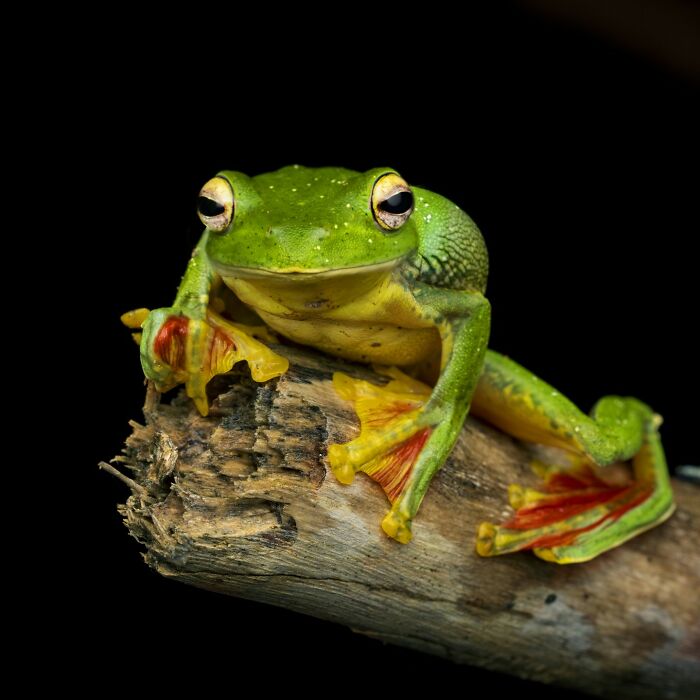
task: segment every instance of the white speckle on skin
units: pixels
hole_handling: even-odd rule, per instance
[[[292,192],[296,192],[297,190],[297,188],[292,188]]]
[[[269,189],[274,189],[274,185],[269,185]]]
[[[367,242],[370,244],[374,243],[373,242],[373,240],[374,239],[371,238],[367,239]]]
[[[349,225],[348,222],[344,222],[343,225],[346,227]]]
[[[321,194],[320,197],[321,199],[325,198],[325,195]]]
[[[306,183],[306,186],[309,187],[313,184],[309,182],[310,183]]]
[[[297,164],[294,164],[293,167],[294,169],[298,169],[301,167]]]
[[[349,203],[347,203],[346,206],[346,208],[349,208],[347,209],[351,208],[351,204]]]
[[[317,250],[320,250],[321,249],[320,245],[319,245],[315,246],[316,251]]]
[[[314,177],[314,181],[318,181],[319,179],[318,177]]]
[[[427,203],[426,201],[423,205],[424,207],[428,207],[429,205],[428,201]]]
[[[424,217],[424,221],[428,222],[428,223],[430,222],[432,218],[432,214],[429,214]]]
[[[339,228],[337,224],[334,224],[334,229],[338,229]]]

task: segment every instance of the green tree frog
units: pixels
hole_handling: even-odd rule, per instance
[[[487,349],[491,306],[484,295],[488,269],[487,249],[479,229],[467,214],[442,196],[410,185],[392,168],[377,168],[361,173],[345,169],[292,166],[254,177],[223,170],[204,185],[198,199],[198,214],[205,227],[171,308],[132,310],[122,318],[127,325],[140,328],[140,355],[145,374],[161,392],[182,383],[202,415],[208,412],[206,385],[211,378],[245,359],[255,381],[262,382],[285,373],[289,362],[264,344],[278,335],[342,358],[381,366],[388,381],[383,387],[336,372],[332,382],[337,392],[353,406],[360,420],[360,435],[349,443],[330,445],[326,459],[337,480],[349,485],[359,470],[380,483],[392,505],[381,525],[386,534],[401,543],[410,542],[412,522],[434,475],[446,461],[469,411],[519,439],[561,448],[562,464],[539,467],[545,484],[541,492],[512,485],[508,493],[516,515],[503,525],[481,523],[476,539],[477,553],[488,556],[529,549],[545,560],[561,563],[584,562],[667,519],[673,511],[674,503],[658,429],[660,418],[645,404],[633,398],[603,397],[587,416],[566,397],[507,357]],[[623,484],[606,481],[604,466],[631,459],[633,477]]]

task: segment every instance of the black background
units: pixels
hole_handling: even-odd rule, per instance
[[[85,153],[71,185],[78,205],[70,229],[90,260],[81,262],[74,295],[89,313],[84,328],[96,342],[73,354],[82,369],[80,416],[88,425],[74,472],[87,497],[73,543],[85,567],[70,583],[75,597],[67,604],[74,628],[95,665],[108,667],[111,649],[133,649],[136,637],[163,670],[185,656],[192,674],[212,661],[224,668],[246,670],[271,654],[279,669],[269,688],[299,681],[299,659],[337,676],[348,689],[360,692],[370,669],[380,674],[372,687],[389,687],[406,668],[418,677],[469,687],[487,680],[493,690],[529,690],[528,684],[393,648],[352,634],[349,630],[280,610],[187,588],[160,578],[146,568],[114,509],[127,494],[124,486],[95,467],[118,452],[130,418],[139,419],[144,387],[136,349],[117,317],[126,309],[169,305],[201,227],[193,211],[198,188],[222,167],[257,174],[294,162],[315,166],[335,164],[362,170],[382,164],[395,168],[410,182],[443,193],[471,214],[483,231],[492,260],[488,294],[493,306],[492,347],[513,356],[586,408],[605,393],[634,394],[665,416],[663,436],[670,464],[700,463],[696,441],[698,412],[687,397],[697,392],[697,292],[698,91],[692,76],[577,27],[528,10],[511,9],[454,20],[417,18],[400,32],[392,15],[351,19],[365,28],[360,38],[341,34],[338,22],[328,20],[323,30],[290,24],[283,51],[270,52],[277,39],[260,24],[248,29],[258,42],[244,47],[232,39],[191,55],[175,42],[166,50],[148,51],[144,37],[124,37],[119,54],[102,64],[100,78],[80,81],[67,153]],[[537,688],[547,698],[557,691]]]

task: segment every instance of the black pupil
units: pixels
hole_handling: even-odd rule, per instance
[[[200,195],[198,202],[198,210],[204,217],[212,217],[221,214],[225,211],[225,207],[214,200]]]
[[[413,197],[411,192],[405,191],[400,191],[383,201],[379,206],[381,210],[391,214],[403,214],[410,210],[413,205]]]

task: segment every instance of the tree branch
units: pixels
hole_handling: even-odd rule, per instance
[[[450,659],[605,696],[620,698],[688,697],[700,688],[700,547],[700,492],[688,483],[674,483],[679,509],[668,523],[585,565],[557,566],[524,554],[482,560],[474,552],[475,531],[481,520],[500,521],[507,514],[506,491],[509,482],[536,483],[529,468],[530,449],[470,418],[449,460],[433,482],[414,525],[414,541],[402,546],[384,536],[379,524],[389,504],[379,486],[360,473],[351,487],[339,484],[323,465],[328,443],[350,440],[357,432],[355,417],[329,383],[334,369],[379,382],[368,368],[354,367],[326,357],[285,347],[292,368],[277,381],[256,385],[244,367],[214,380],[211,416],[202,419],[184,396],[160,405],[152,389],[145,408],[146,426],[136,424],[120,461],[133,471],[132,494],[120,508],[130,532],[146,547],[146,562],[161,574],[198,587],[269,603],[347,625],[361,633]]]

